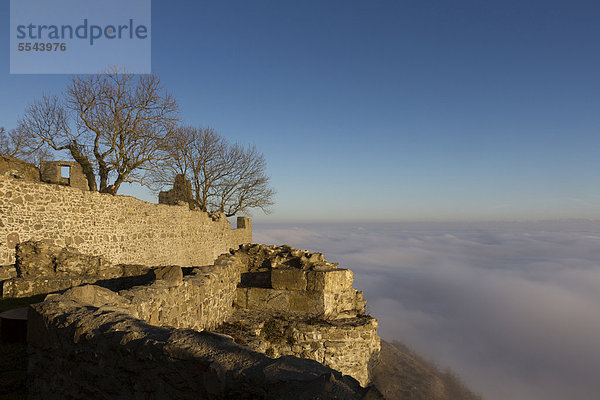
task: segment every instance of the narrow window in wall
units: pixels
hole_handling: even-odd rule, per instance
[[[61,166],[61,178],[70,178],[70,166]]]

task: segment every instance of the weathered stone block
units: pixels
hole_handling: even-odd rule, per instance
[[[107,277],[118,276],[117,268],[112,268],[111,264],[101,257],[82,254],[72,250],[66,249],[62,249],[56,257],[56,274],[75,275],[89,275]]]
[[[17,276],[15,267],[8,265],[10,266],[0,266],[0,281],[8,279],[14,278]]]
[[[120,276],[121,268],[113,266],[102,257],[83,254],[71,248],[62,248],[48,244],[48,240],[36,242],[30,241],[20,243],[17,247],[16,253],[17,257],[15,266],[19,277],[37,279],[45,277],[52,278],[81,275],[92,276],[99,278],[110,278]]]
[[[2,282],[2,297],[10,298],[15,297],[26,297],[55,292],[73,287],[87,282],[83,279],[78,278],[50,279],[29,279],[13,278]]]
[[[55,275],[55,258],[60,249],[48,245],[42,242],[30,242],[19,243],[16,249],[16,269],[19,277],[30,278],[35,278],[51,276]]]
[[[353,274],[351,270],[345,269],[336,269],[328,271],[307,271],[307,290],[312,291],[325,291],[329,292],[338,291],[342,291],[351,288],[353,281]]]
[[[252,310],[266,310],[287,313],[298,313],[310,315],[322,315],[324,312],[324,303],[322,294],[296,290],[284,290],[260,288],[243,288],[244,294],[238,294],[238,301],[246,304],[246,308]],[[239,299],[245,295],[245,298]]]
[[[248,309],[259,310],[270,310],[285,311],[289,310],[289,292],[285,291],[262,288],[247,288],[247,305]]]
[[[70,289],[64,293],[63,297],[81,302],[87,304],[98,306],[101,305],[124,306],[128,305],[127,301],[116,293],[108,289],[94,285],[85,285],[83,286],[75,287]]]
[[[352,288],[341,291],[335,291],[331,292],[327,291],[323,293],[324,313],[328,318],[344,318],[353,317],[357,315],[364,314],[364,301],[362,298],[362,293]]]
[[[307,285],[306,272],[300,269],[294,268],[287,269],[273,269],[271,272],[271,285],[274,289],[289,290],[299,290],[306,291]]]
[[[10,248],[14,248],[20,243],[19,234],[14,232],[7,235],[6,240],[7,246]]]
[[[324,306],[323,297],[321,293],[302,291],[288,291],[289,303],[289,307],[287,311],[312,315],[322,315],[324,312]]]
[[[181,266],[168,266],[164,267],[158,268],[153,271],[156,280],[161,280],[165,281],[169,283],[178,284],[182,283],[183,279],[183,274]]]

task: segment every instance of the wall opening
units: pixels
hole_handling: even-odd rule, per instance
[[[71,167],[69,166],[61,166],[60,168],[61,178],[70,178],[71,171]]]

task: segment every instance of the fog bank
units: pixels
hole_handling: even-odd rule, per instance
[[[597,378],[600,360],[600,222],[578,221],[531,223],[415,223],[375,224],[255,224],[254,242],[289,245],[324,252],[329,261],[335,261],[355,272],[355,287],[364,291],[369,311],[380,320],[379,335],[388,340],[398,339],[442,367],[450,367],[464,379],[469,387],[491,400],[518,399],[592,399],[600,393],[600,382]]]

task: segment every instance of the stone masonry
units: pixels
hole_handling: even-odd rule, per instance
[[[355,378],[365,387],[371,382],[371,371],[378,357],[380,348],[380,339],[377,333],[377,320],[371,316],[363,315],[357,317],[331,320],[307,317],[299,315],[282,314],[240,309],[236,309],[232,315],[217,331],[234,337],[237,343],[242,344],[271,357],[290,355],[314,360]]]
[[[178,205],[183,203],[188,204],[190,208],[193,208],[193,197],[192,193],[191,184],[189,180],[187,180],[183,174],[179,174],[175,176],[173,188],[167,191],[163,191],[159,192],[158,200],[159,204]]]
[[[41,294],[51,293],[87,283],[103,283],[108,286],[115,287],[137,284],[148,281],[147,277],[152,268],[141,265],[116,265],[109,262],[102,256],[94,256],[83,254],[74,249],[51,246],[44,242],[28,241],[17,244],[16,250],[16,262],[14,266],[7,266],[0,269],[0,296],[8,298],[25,297]],[[12,274],[8,273],[12,270]]]
[[[374,318],[365,314],[365,303],[360,292],[352,288],[353,276],[351,270],[338,268],[336,264],[327,262],[322,254],[295,249],[288,246],[269,246],[252,244],[243,246],[227,255],[223,255],[216,260],[215,265],[237,265],[241,274],[241,282],[237,289],[235,302],[236,310],[219,330],[234,337],[240,343],[274,357],[289,355],[312,359],[354,377],[365,387],[370,381],[370,370],[379,353],[380,340],[376,330],[378,325]]]
[[[36,318],[46,320],[46,325],[31,325],[35,336],[46,337],[43,330],[60,330],[61,339],[52,344],[57,350],[34,350],[30,363],[34,365],[50,363],[53,359],[62,357],[59,349],[80,343],[79,333],[72,338],[70,331],[62,329],[64,318],[77,325],[90,312],[99,316],[114,311],[137,321],[143,321],[155,327],[165,327],[200,331],[211,330],[231,336],[239,344],[273,358],[292,356],[313,360],[354,378],[364,387],[370,383],[370,370],[379,353],[380,343],[377,333],[377,321],[364,313],[364,301],[351,286],[352,280],[334,264],[328,263],[320,253],[311,253],[285,246],[244,245],[218,258],[212,266],[193,268],[184,275],[180,266],[167,266],[153,270],[154,282],[117,291],[93,285],[75,287],[62,294],[50,294],[43,303],[58,302],[62,305],[70,302],[96,307],[83,312],[67,313],[63,317],[45,314],[46,306],[35,306]],[[297,292],[297,302],[303,294],[310,299],[305,305],[285,309],[267,305],[265,301],[261,310],[258,306],[259,299],[254,300],[256,306],[250,309],[237,300],[249,284],[261,284],[263,290]],[[294,279],[281,279],[276,270],[304,270],[307,275],[306,283],[294,283]],[[325,294],[336,295],[340,304],[328,308]],[[53,384],[54,378],[49,375],[35,378],[44,385]],[[60,386],[75,387],[79,385],[62,376]],[[251,275],[257,272],[269,274],[268,284],[263,275]],[[99,334],[97,330],[86,335],[93,337]],[[47,351],[59,351],[53,357]],[[98,347],[97,352],[105,353],[105,349]],[[119,364],[113,359],[105,362]],[[117,350],[115,357],[124,354]],[[93,346],[85,350],[93,352]],[[37,269],[29,268],[32,274]],[[144,337],[136,337],[145,342]]]
[[[72,161],[42,161],[40,170],[41,178],[43,182],[68,186],[80,189],[85,191],[89,190],[88,182],[79,163]],[[62,169],[64,166],[68,172],[67,176],[62,176]]]
[[[188,206],[173,206],[152,204],[127,196],[116,196],[81,190],[67,186],[39,183],[0,176],[0,266],[15,263],[16,244],[30,240],[42,241],[55,246],[69,246],[85,254],[102,256],[114,264],[172,265],[191,266],[209,265],[220,254],[238,246],[252,241],[251,224],[248,218],[238,217],[238,229],[232,229],[226,217],[218,218],[203,212],[190,210]]]
[[[146,203],[135,198],[90,192],[83,185],[81,170],[71,168],[67,178],[61,174],[62,163],[46,163],[40,177],[54,184],[39,183],[29,167],[4,159],[0,176],[0,282],[3,294],[13,297],[52,292],[44,302],[31,306],[28,326],[30,383],[29,398],[115,398],[117,390],[135,394],[134,398],[194,398],[335,399],[381,398],[375,388],[362,389],[371,383],[371,368],[381,349],[376,319],[366,314],[363,293],[353,288],[353,272],[326,261],[323,255],[285,246],[252,245],[251,219],[240,217],[234,230],[223,214],[192,210],[184,194],[189,192],[185,180],[165,195],[172,205]]]
[[[12,157],[0,155],[0,176],[7,178],[17,179],[32,182],[40,182],[40,172],[34,165]]]
[[[207,332],[153,326],[131,316],[117,307],[102,305],[103,297],[91,298],[92,302],[57,296],[32,306],[29,312],[28,341],[30,345],[28,399],[130,399],[211,399],[220,400],[231,399],[298,400],[321,399],[374,400],[383,398],[375,388],[362,389],[354,379],[314,361],[289,356],[273,359],[235,343],[227,337]]]

